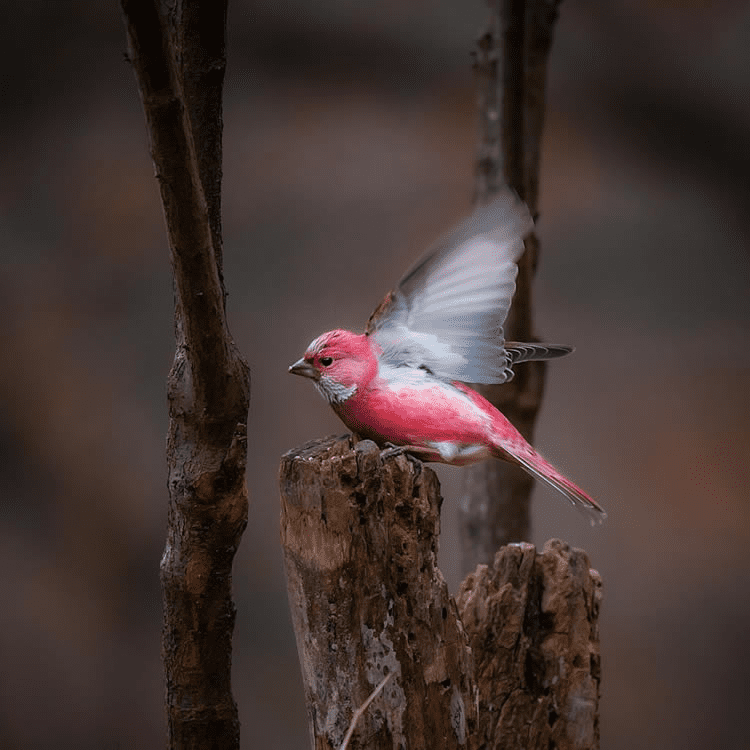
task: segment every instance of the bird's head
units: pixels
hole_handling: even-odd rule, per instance
[[[311,342],[302,358],[289,367],[289,373],[311,378],[322,395],[332,404],[342,403],[366,386],[377,374],[377,360],[370,341],[365,334],[358,335],[346,330],[337,329],[323,334]]]

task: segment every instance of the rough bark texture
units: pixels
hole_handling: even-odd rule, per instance
[[[599,699],[600,663],[598,616],[601,597],[601,580],[597,572],[591,569],[586,554],[557,540],[549,540],[540,556],[531,544],[508,545],[498,552],[491,567],[482,565],[462,583],[457,602],[473,651],[476,683],[479,693],[479,723],[476,746],[488,750],[593,750],[599,747],[598,703]]]
[[[223,81],[226,1],[195,0],[191,3],[121,0],[126,22],[131,60],[137,77],[149,131],[151,150],[163,201],[175,281],[175,324],[177,347],[168,385],[170,423],[167,447],[169,502],[167,542],[161,564],[164,611],[162,650],[165,671],[169,748],[239,748],[239,721],[231,690],[231,642],[235,613],[231,592],[231,565],[247,520],[247,493],[245,485],[246,425],[249,396],[249,371],[237,351],[227,328],[221,272],[220,190],[221,176],[221,93]]]
[[[281,530],[293,623],[297,640],[310,723],[311,743],[315,750],[339,749],[355,712],[388,673],[396,673],[360,720],[349,747],[372,750],[468,748],[472,750],[597,750],[599,743],[598,712],[600,668],[598,628],[601,582],[584,553],[552,539],[540,556],[531,544],[509,545],[498,552],[492,567],[481,565],[462,583],[457,609],[436,566],[440,492],[435,474],[412,457],[382,455],[374,443],[346,437],[319,440],[285,454],[281,467]]]
[[[404,454],[389,458],[367,439],[354,445],[351,436],[313,442],[285,455],[281,467],[281,529],[291,609],[302,669],[313,747],[317,750],[339,749],[355,712],[388,672],[396,672],[360,721],[348,747],[375,750],[468,748],[476,729],[476,693],[472,681],[471,653],[456,608],[436,563],[440,498],[438,481],[432,471]]]
[[[543,122],[546,67],[559,0],[488,0],[490,14],[487,28],[478,41],[475,66],[477,75],[480,130],[476,170],[475,201],[485,202],[506,182],[526,201],[535,219],[538,211],[539,160]],[[460,512],[463,572],[470,572],[479,563],[490,563],[500,546],[529,537],[529,499],[534,480],[515,466],[492,461],[465,468],[463,476],[464,486]],[[536,362],[517,366],[514,380],[502,386],[476,386],[478,390],[503,412],[530,442],[543,393],[544,363]],[[532,320],[532,279],[540,247],[535,234],[526,239],[526,251],[520,261],[516,292],[505,327],[505,338],[520,341],[535,341]]]

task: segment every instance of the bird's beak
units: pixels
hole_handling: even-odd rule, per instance
[[[303,357],[288,368],[289,373],[314,379],[318,379],[318,371],[308,362],[306,362]]]

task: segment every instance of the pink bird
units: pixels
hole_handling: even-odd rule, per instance
[[[503,327],[515,288],[517,262],[524,249],[523,239],[534,225],[527,208],[507,187],[488,205],[477,207],[472,215],[428,251],[385,298],[370,318],[364,335],[338,329],[323,334],[311,342],[303,357],[289,368],[289,372],[309,378],[350,430],[381,445],[392,444],[424,460],[463,466],[493,457],[514,463],[558,490],[595,524],[607,517],[604,509],[535,451],[504,415],[466,383],[504,383],[513,377],[512,366],[525,361],[555,358],[573,351],[570,347],[503,341]]]

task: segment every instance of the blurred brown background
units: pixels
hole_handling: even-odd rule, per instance
[[[745,2],[563,2],[550,68],[539,230],[543,247],[536,287],[538,332],[553,342],[575,344],[577,354],[552,366],[535,444],[610,511],[605,527],[592,530],[550,490],[536,489],[533,543],[555,536],[586,549],[604,579],[602,749],[746,747],[749,688],[750,356],[750,10]],[[165,531],[165,379],[173,354],[171,277],[164,228],[134,76],[122,57],[126,45],[117,1],[0,3],[0,134],[0,242],[3,254],[0,341],[0,748],[152,748],[164,745],[158,568]],[[309,439],[344,430],[307,382],[287,376],[286,368],[319,332],[339,326],[361,329],[375,304],[417,254],[470,206],[476,126],[469,51],[485,16],[484,4],[429,0],[231,1],[225,117],[225,259],[230,325],[253,370],[249,467],[250,521],[236,564],[235,692],[243,724],[243,748],[307,748],[306,720],[278,541],[277,466],[281,453]],[[445,498],[442,565],[454,591],[458,582],[455,515],[459,470],[441,468]]]

